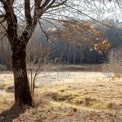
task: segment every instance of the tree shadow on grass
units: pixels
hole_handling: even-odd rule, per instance
[[[15,104],[8,110],[6,110],[1,113],[0,114],[0,122],[13,122],[13,119],[17,118],[18,116],[19,118],[19,115],[25,112],[25,111],[26,110],[21,107]]]

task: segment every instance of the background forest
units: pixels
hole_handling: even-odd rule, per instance
[[[87,41],[85,39],[86,36],[88,38],[86,34],[80,36],[84,37],[83,39],[80,39],[80,46],[73,43],[77,43],[77,39],[75,40],[74,40],[70,37],[71,42],[68,42],[66,37],[66,39],[62,38],[64,37],[57,38],[57,34],[59,30],[56,30],[55,26],[52,25],[52,24],[44,22],[45,34],[41,29],[39,25],[38,26],[34,33],[30,43],[29,44],[27,51],[28,50],[29,61],[31,58],[38,54],[38,58],[42,58],[45,60],[42,60],[42,63],[54,63],[59,62],[65,64],[81,64],[79,65],[88,64],[93,64],[108,63],[109,61],[109,55],[112,49],[113,50],[119,50],[122,45],[122,36],[121,38],[122,32],[121,30],[122,26],[122,22],[120,22],[117,20],[108,19],[100,21],[102,22],[100,23],[98,22],[94,22],[92,21],[91,20],[90,25],[94,30],[92,30],[91,30],[94,34],[95,32],[93,31],[98,31],[103,34],[101,34],[98,38],[97,36],[95,37],[96,41],[90,37],[92,43],[87,43]],[[0,64],[4,66],[5,69],[11,69],[10,61],[11,61],[10,57],[11,55],[11,51],[10,47],[9,42],[3,41],[8,39],[4,38],[4,40],[0,42],[0,52],[3,52],[1,53],[0,54]],[[110,45],[106,51],[105,49],[102,53],[98,53],[100,52],[92,48],[95,44],[99,43],[99,38],[101,38],[109,40],[108,41],[108,42]],[[58,25],[59,28],[62,28],[63,25]],[[109,25],[109,27],[102,24],[101,23],[104,23],[104,24]],[[45,33],[47,33],[48,35],[46,36]],[[83,23],[88,23],[84,21]],[[75,35],[77,33],[76,31]],[[45,55],[42,55],[44,54],[45,52]],[[47,37],[48,36],[49,36],[49,38]]]

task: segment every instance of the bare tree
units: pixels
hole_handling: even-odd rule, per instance
[[[12,67],[14,75],[15,91],[15,101],[19,104],[23,104],[32,105],[33,100],[30,92],[29,83],[27,75],[26,64],[26,48],[29,41],[35,29],[39,22],[40,27],[48,39],[48,35],[45,32],[42,27],[43,23],[42,20],[48,21],[51,22],[50,20],[56,20],[70,18],[74,15],[74,18],[78,19],[80,18],[82,19],[85,15],[86,17],[86,21],[89,18],[95,21],[97,21],[96,20],[87,14],[92,13],[92,16],[106,7],[103,8],[103,6],[99,8],[98,2],[99,0],[97,2],[92,0],[31,0],[21,0],[23,1],[15,0],[0,0],[0,22],[1,26],[4,30],[2,33],[3,37],[7,36],[9,42],[10,42],[12,53]],[[46,17],[49,20],[45,20]],[[85,5],[87,7],[82,7]],[[65,9],[66,10],[68,11],[66,13]],[[79,15],[81,16],[79,18],[78,14]],[[81,3],[84,2],[84,4]],[[57,12],[57,13],[54,12],[58,11]],[[87,11],[86,13],[84,12]],[[55,25],[57,24],[56,22]]]
[[[49,57],[52,52],[50,51],[48,46],[45,46],[41,44],[41,42],[36,41],[35,37],[34,40],[31,40],[27,47],[27,56],[26,60],[27,64],[27,70],[29,71],[28,76],[30,76],[30,84],[31,94],[34,95],[35,82],[37,77],[40,73],[42,69],[42,66],[45,65],[45,60]]]
[[[26,47],[36,27],[39,20],[45,12],[51,8],[54,9],[57,7],[62,6],[65,2],[66,4],[67,0],[34,0],[36,1],[26,0],[22,1],[23,3],[24,4],[20,6],[24,6],[24,10],[22,10],[24,12],[26,21],[26,25],[22,33],[21,31],[21,35],[18,34],[18,27],[19,23],[17,13],[14,11],[22,11],[17,9],[17,3],[18,5],[17,1],[13,0],[0,0],[1,6],[2,8],[0,18],[2,18],[0,22],[2,24],[5,20],[8,26],[3,28],[6,30],[7,37],[10,43],[12,51],[12,66],[14,75],[15,93],[15,101],[19,104],[23,104],[32,105],[32,97],[30,92],[29,83],[27,75],[26,64]],[[21,15],[18,16],[22,19]],[[15,9],[16,7],[16,10]]]

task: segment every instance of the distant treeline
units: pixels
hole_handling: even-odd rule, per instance
[[[56,42],[49,42],[48,43],[47,38],[40,29],[39,27],[38,27],[33,36],[29,44],[27,51],[30,59],[34,59],[35,54],[39,54],[40,53],[41,55],[39,55],[35,58],[44,58],[44,60],[42,60],[42,62],[47,63],[57,63],[74,64],[96,64],[101,63],[108,62],[108,56],[109,52],[105,53],[106,54],[101,54],[94,50],[91,50],[91,48],[89,46],[85,45],[79,48],[75,47],[67,42],[63,41],[64,40],[59,40]],[[115,28],[111,28],[98,23],[93,23],[93,27],[98,30],[102,32],[104,34],[104,38],[108,39],[111,45],[111,49],[120,47],[122,44],[122,30],[121,32],[122,27],[122,23],[118,22],[119,21],[107,20],[101,21]],[[5,43],[6,41],[2,40],[0,42],[0,64],[5,65],[10,69],[10,64],[11,58],[10,60],[11,51],[9,43]],[[35,59],[37,60],[33,63],[37,63],[39,59]],[[51,25],[47,25],[50,27],[51,29]],[[46,53],[43,55],[42,57],[42,53]],[[43,50],[41,49],[43,46]],[[116,28],[118,29],[115,29]],[[48,52],[50,53],[47,53]],[[47,57],[44,57],[45,56]]]

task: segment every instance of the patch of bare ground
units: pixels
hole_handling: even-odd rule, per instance
[[[10,107],[13,103],[13,96],[12,92],[8,92],[6,93],[7,95],[5,100],[1,100],[3,99],[5,95],[2,95],[2,97],[0,97],[0,112],[1,110],[0,118],[0,122],[122,122],[122,79],[120,78],[111,78],[106,79],[104,75],[102,73],[96,72],[71,72],[69,76],[66,78],[62,76],[62,77],[59,82],[54,82],[46,84],[40,85],[40,87],[36,88],[34,98],[34,106],[31,108],[25,107],[21,109],[10,109],[14,107]],[[66,72],[62,72],[62,74],[66,74]],[[15,113],[19,113],[16,115],[15,117]],[[3,106],[5,106],[4,110]]]

